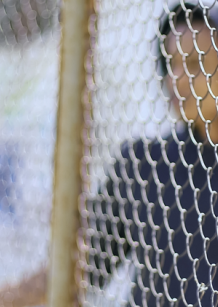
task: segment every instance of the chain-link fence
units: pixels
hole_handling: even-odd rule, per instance
[[[13,0],[0,2],[0,68],[1,72],[0,81],[0,207],[0,290],[19,284],[26,280],[47,265],[48,259],[48,246],[50,234],[50,222],[52,195],[53,165],[53,156],[55,137],[55,130],[58,84],[58,62],[60,27],[59,23],[60,11],[60,3],[53,1],[40,1]],[[1,293],[1,305],[10,304],[14,306],[15,292],[10,294],[8,289],[8,295],[4,298]],[[22,288],[17,288],[17,292],[22,296]],[[36,282],[32,287],[40,287]],[[29,287],[27,291],[30,297],[31,292]],[[31,302],[31,296],[26,302]]]
[[[0,24],[1,26],[0,41],[4,46],[4,43],[12,45],[23,44],[41,37],[42,34],[57,28],[58,22],[60,19],[60,1],[42,0],[10,0],[8,1],[1,1],[0,6]]]
[[[91,47],[86,57],[87,85],[84,94],[84,121],[83,139],[85,146],[81,171],[83,179],[83,187],[80,199],[80,211],[82,222],[78,242],[80,253],[78,268],[83,271],[79,281],[81,305],[89,306],[218,306],[218,277],[217,270],[218,256],[217,225],[218,157],[217,153],[218,133],[217,103],[218,87],[218,40],[217,36],[218,18],[217,1],[195,0],[187,2],[183,1],[151,0],[97,0],[95,4],[95,14],[91,14],[89,26]]]
[[[217,150],[218,137],[217,100],[218,94],[217,51],[218,5],[216,0],[195,0],[187,2],[180,0],[96,0],[89,19],[89,30],[90,46],[85,60],[86,86],[83,92],[84,126],[82,133],[84,148],[81,165],[82,185],[79,206],[81,222],[78,238],[79,256],[72,251],[78,222],[76,214],[76,200],[80,184],[77,180],[81,147],[79,140],[81,126],[80,91],[83,81],[82,67],[87,10],[85,0],[80,2],[73,0],[65,3],[65,19],[68,23],[64,26],[61,71],[55,177],[54,183],[53,242],[51,253],[49,301],[51,306],[68,305],[78,297],[82,306],[218,306],[218,282],[217,265],[218,259],[217,224],[218,159]],[[5,305],[24,306],[43,302],[38,298],[45,295],[45,280],[38,277],[43,275],[47,262],[51,208],[58,66],[59,22],[62,18],[58,1],[1,1],[0,8],[0,64],[2,69],[0,90],[1,104],[0,124],[1,130],[0,149],[0,284],[5,290],[0,293]],[[7,285],[17,287],[20,296],[29,294],[29,298],[16,304],[15,292],[7,290]],[[73,273],[78,283],[72,290]],[[68,269],[77,258],[77,269],[72,265],[73,270]],[[71,135],[75,143],[70,144]],[[77,102],[74,107],[71,98]],[[74,184],[71,176],[74,171]]]

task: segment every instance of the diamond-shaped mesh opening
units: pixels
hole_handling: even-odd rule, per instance
[[[80,298],[83,306],[217,306],[218,276],[217,269],[218,257],[217,225],[218,157],[217,153],[218,133],[217,102],[218,86],[217,60],[218,42],[217,34],[218,20],[218,9],[216,1],[172,1],[144,0],[108,1],[100,0],[95,2],[95,13],[90,18],[91,47],[86,58],[87,84],[83,100],[85,105],[83,139],[85,147],[82,163],[83,188],[80,200],[80,211],[82,223],[78,245],[82,255],[78,265],[83,272],[80,285],[81,293]]]

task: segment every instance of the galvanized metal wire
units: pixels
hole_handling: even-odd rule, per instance
[[[217,146],[218,141],[217,132],[217,84],[218,80],[217,67],[217,35],[218,19],[216,1],[175,1],[141,0],[111,1],[97,0],[95,4],[95,13],[90,18],[89,28],[91,39],[91,47],[86,57],[87,85],[84,94],[84,112],[85,126],[83,132],[83,139],[85,147],[81,170],[83,181],[83,187],[80,199],[80,211],[82,223],[78,239],[78,245],[81,256],[77,267],[83,272],[79,280],[81,305],[87,306],[217,306],[218,282],[217,265],[218,261],[217,220],[218,163]]]
[[[0,6],[0,23],[1,27],[0,36],[0,40],[1,44],[17,45],[17,43],[24,44],[34,40],[40,38],[41,34],[53,30],[57,30],[58,21],[60,18],[60,2],[47,0],[46,1],[34,0],[27,1],[23,0],[12,0],[8,1],[1,1]]]

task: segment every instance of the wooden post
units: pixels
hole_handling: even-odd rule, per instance
[[[62,21],[62,40],[61,51],[60,74],[59,102],[57,120],[57,138],[55,156],[54,190],[53,197],[52,230],[52,240],[50,256],[50,267],[48,285],[48,303],[50,307],[60,307],[77,306],[76,300],[77,294],[76,284],[74,276],[77,252],[76,247],[76,233],[79,225],[78,210],[78,197],[80,193],[81,182],[80,181],[80,162],[82,155],[82,144],[81,140],[82,120],[82,108],[81,97],[85,82],[84,60],[87,44],[88,6],[88,0],[63,0]]]

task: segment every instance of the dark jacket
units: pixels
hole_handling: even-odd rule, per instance
[[[120,157],[110,170],[108,183],[94,201],[88,200],[89,220],[91,231],[89,235],[91,248],[89,269],[91,273],[91,283],[100,286],[107,280],[109,274],[114,270],[115,262],[124,261],[128,251],[132,252],[131,257],[136,269],[136,285],[132,291],[132,297],[136,305],[143,306],[175,306],[186,306],[190,304],[197,306],[216,306],[217,295],[213,292],[218,289],[218,273],[216,274],[218,255],[217,225],[218,207],[217,195],[218,187],[218,173],[217,154],[211,145],[194,145],[186,130],[175,139],[171,136],[167,141],[160,142],[141,140],[134,143],[127,142],[123,145]],[[176,303],[171,305],[170,301]],[[195,135],[198,142],[199,138]]]

